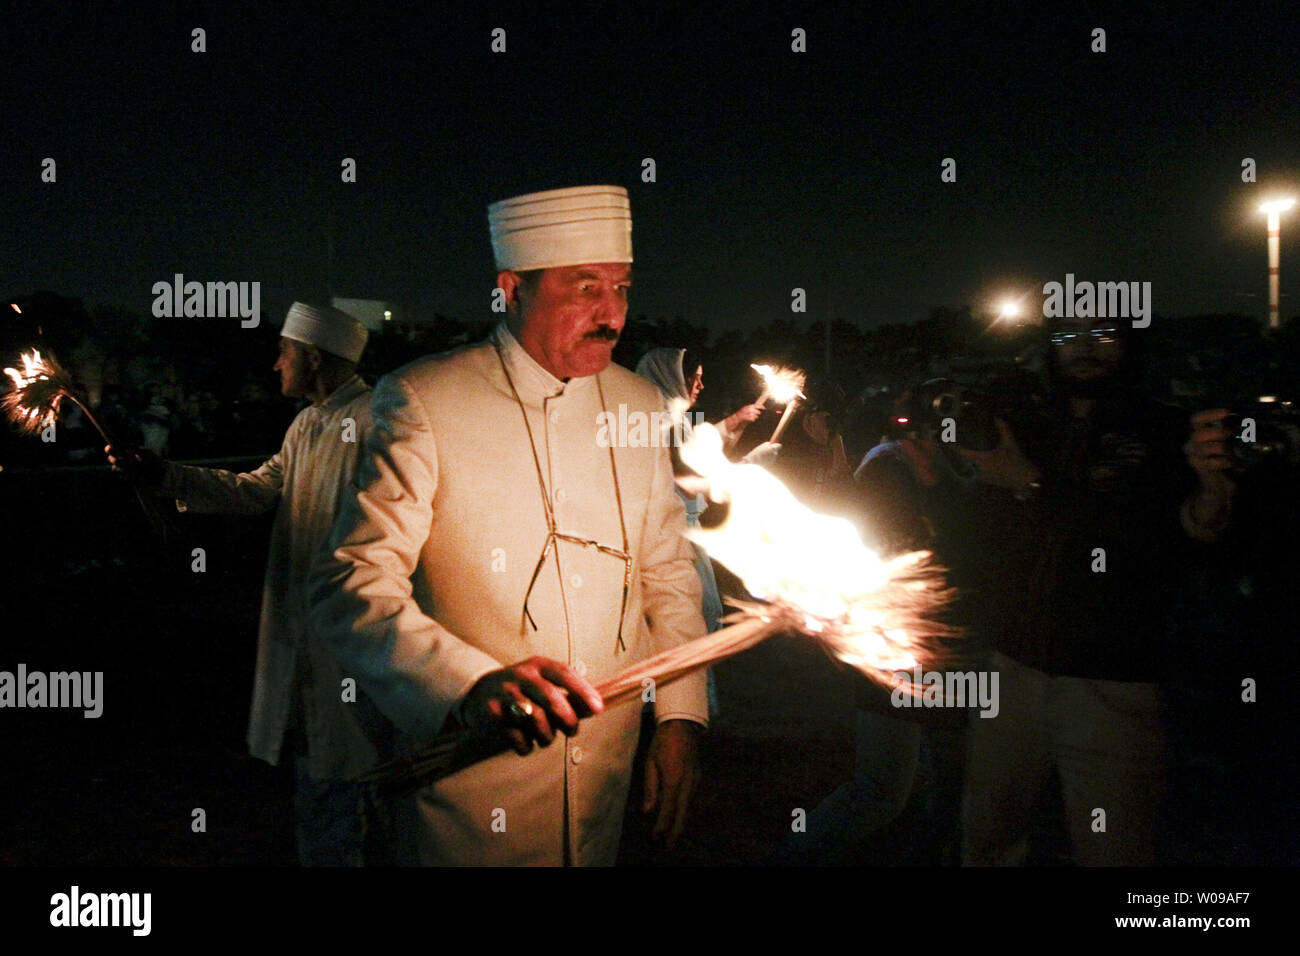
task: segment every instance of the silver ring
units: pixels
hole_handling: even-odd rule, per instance
[[[532,703],[526,701],[522,704],[517,701],[513,701],[509,707],[509,712],[512,717],[517,720],[524,720],[531,717],[534,709]]]

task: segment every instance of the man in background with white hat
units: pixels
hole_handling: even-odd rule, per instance
[[[278,453],[249,473],[167,463],[144,449],[106,449],[112,463],[176,499],[179,509],[202,513],[259,514],[275,508],[259,628],[259,645],[248,735],[250,754],[275,766],[287,749],[295,764],[299,856],[303,865],[362,865],[364,827],[361,789],[345,782],[380,761],[387,724],[364,696],[346,692],[345,675],[331,651],[309,633],[305,586],[314,551],[322,545],[350,482],[370,423],[370,387],[354,372],[369,335],[362,322],[338,309],[295,302],[282,327],[276,366],[283,395],[312,401],[291,423]]]
[[[413,737],[428,737],[458,723],[499,729],[520,755],[504,753],[425,787],[407,808],[417,812],[419,862],[437,865],[610,865],[616,858],[640,723],[641,700],[606,707],[593,686],[631,664],[704,633],[700,586],[666,447],[608,448],[597,440],[601,412],[662,413],[664,401],[653,385],[610,361],[625,320],[631,275],[631,218],[625,189],[596,186],[535,193],[491,205],[489,215],[500,293],[509,315],[483,343],[417,361],[378,382],[373,401],[374,427],[358,475],[356,496],[345,503],[312,586],[312,619],[386,716]],[[645,792],[634,797],[654,818],[655,833],[672,841],[680,831],[696,778],[696,737],[707,718],[704,674],[699,673],[642,695],[655,703],[658,728],[648,759]]]

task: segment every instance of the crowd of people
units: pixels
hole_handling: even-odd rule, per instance
[[[851,520],[882,554],[933,551],[958,593],[951,619],[964,633],[947,668],[998,674],[996,713],[900,708],[888,688],[862,680],[855,724],[855,776],[826,798],[769,857],[776,864],[899,862],[978,865],[1295,862],[1295,767],[1284,742],[1297,714],[1289,690],[1300,669],[1284,623],[1294,618],[1297,559],[1293,544],[1300,522],[1294,491],[1300,471],[1292,440],[1257,453],[1241,420],[1225,408],[1181,409],[1155,399],[1137,332],[1111,320],[1050,323],[1044,331],[1038,387],[993,412],[961,398],[953,382],[920,383],[889,400],[879,441],[849,460],[832,411],[811,405],[797,438],[772,467],[806,500]],[[890,827],[909,827],[907,859],[879,855]]]
[[[1282,862],[1294,846],[1272,838],[1272,828],[1293,817],[1294,764],[1283,758],[1287,720],[1276,688],[1296,675],[1295,654],[1276,624],[1293,618],[1295,554],[1294,456],[1276,455],[1259,463],[1227,430],[1226,409],[1197,416],[1154,399],[1134,333],[1113,324],[1045,329],[1036,387],[999,409],[994,431],[970,409],[950,408],[957,433],[944,436],[936,394],[961,391],[949,380],[886,391],[866,410],[817,376],[781,446],[746,438],[746,427],[765,411],[761,401],[742,405],[717,421],[734,460],[763,462],[812,507],[849,518],[884,555],[925,548],[936,553],[960,595],[952,614],[964,632],[960,665],[999,673],[1001,702],[996,720],[954,711],[899,710],[886,689],[862,680],[855,723],[855,774],[810,814],[807,829],[773,848],[769,861],[788,865],[858,861],[993,864],[1069,861],[1096,865],[1168,862]],[[95,413],[121,442],[172,460],[221,458],[279,447],[292,406],[247,370],[224,402],[213,391],[193,389],[159,362],[142,386],[104,385]],[[654,348],[636,366],[682,412],[696,407],[704,387],[705,362],[699,349]],[[717,629],[726,596],[747,597],[736,578],[693,545],[706,628]],[[59,458],[68,464],[96,464],[101,443],[80,411],[71,405],[60,420]],[[708,499],[681,490],[688,525],[698,525]],[[906,860],[890,858],[900,825],[908,827]],[[709,712],[725,707],[710,680]],[[1242,683],[1265,682],[1263,704]],[[878,440],[845,439],[855,429]]]
[[[300,855],[303,863],[613,863],[634,759],[644,765],[644,792],[632,795],[670,843],[687,823],[703,728],[726,705],[698,674],[577,727],[606,708],[594,685],[624,667],[717,628],[725,597],[747,597],[740,582],[682,535],[712,508],[673,447],[602,447],[592,429],[613,408],[683,417],[702,397],[707,364],[697,348],[655,347],[634,358],[640,377],[610,361],[626,325],[631,227],[625,192],[589,186],[510,199],[489,211],[500,291],[510,311],[488,337],[365,382],[366,329],[339,309],[296,302],[281,328],[275,362],[282,398],[260,384],[256,366],[236,370],[227,400],[164,369],[103,383],[97,413],[117,437],[108,459],[142,486],[198,512],[274,514],[248,745],[256,758],[296,765]],[[846,517],[881,555],[932,551],[959,595],[947,614],[963,636],[935,666],[997,677],[992,708],[901,709],[891,691],[863,678],[854,719],[855,772],[770,852],[771,863],[895,862],[980,865],[1294,862],[1295,762],[1288,749],[1297,653],[1285,627],[1296,613],[1295,446],[1255,455],[1247,422],[1207,398],[1180,409],[1155,399],[1139,332],[1113,320],[1059,320],[1042,327],[1029,386],[982,405],[950,381],[914,381],[905,390],[872,389],[874,408],[816,375],[779,445],[754,434],[763,401],[729,402],[717,421],[732,459],[766,466],[813,509]],[[354,779],[399,749],[450,728],[498,736],[529,761],[504,753],[429,784],[382,821]],[[58,448],[68,461],[94,463],[97,440],[79,413],[67,412]],[[275,450],[259,468],[240,473],[182,461]],[[908,859],[880,855],[879,837],[902,824],[912,829]],[[286,398],[307,401],[288,427]]]

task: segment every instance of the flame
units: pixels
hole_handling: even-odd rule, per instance
[[[46,362],[42,359],[38,350],[28,353],[22,353],[20,358],[24,367],[21,373],[14,368],[6,367],[3,371],[13,379],[15,389],[22,389],[40,380],[48,380],[50,370]]]
[[[0,403],[8,416],[22,432],[35,432],[54,422],[57,417],[59,405],[67,389],[66,377],[54,362],[43,359],[38,349],[20,355],[22,371],[7,366],[3,371],[11,379],[13,386]]]
[[[778,404],[786,404],[793,400],[806,398],[802,391],[806,378],[804,373],[798,370],[761,364],[751,364],[751,368],[758,372],[764,382],[764,393]]]
[[[723,455],[721,435],[713,425],[700,425],[681,450],[682,461],[708,481],[710,498],[731,504],[726,523],[716,528],[688,529],[687,535],[738,576],[751,593],[802,619],[801,631],[818,639],[839,659],[878,678],[917,667],[920,660],[938,657],[931,638],[952,632],[933,620],[933,613],[950,595],[928,552],[915,552],[886,560],[864,545],[855,527],[846,520],[819,514],[802,505],[778,479],[757,465],[732,463]]]

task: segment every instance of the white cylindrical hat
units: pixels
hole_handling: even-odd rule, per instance
[[[314,306],[296,301],[290,308],[281,331],[281,335],[299,342],[312,345],[352,362],[358,362],[368,339],[368,331],[358,319],[338,309],[328,306]]]
[[[519,271],[608,262],[632,262],[630,203],[626,189],[616,186],[583,186],[532,193],[496,202],[487,207],[492,245],[497,269]]]

